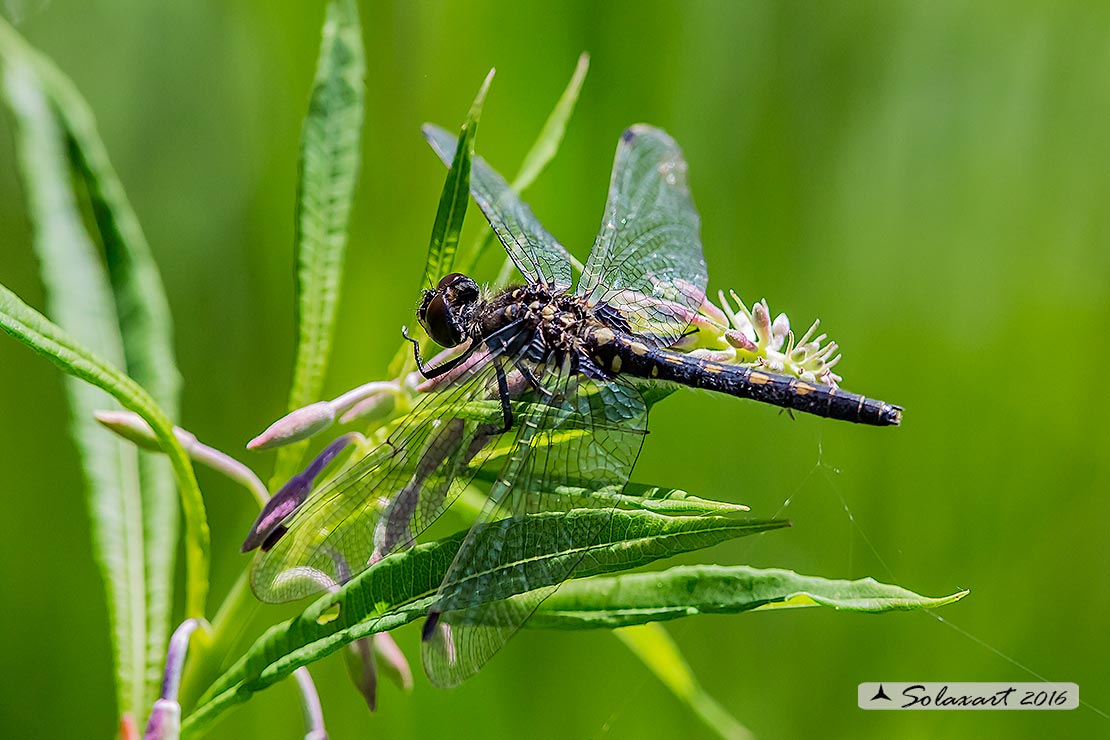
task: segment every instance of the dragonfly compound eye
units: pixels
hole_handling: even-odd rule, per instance
[[[450,286],[460,279],[467,279],[467,277],[460,273],[451,273],[441,278],[436,289],[441,291]]]
[[[461,343],[465,337],[453,313],[446,300],[444,292],[437,290],[434,294],[421,309],[418,317],[422,326],[431,338],[443,347],[454,347]]]

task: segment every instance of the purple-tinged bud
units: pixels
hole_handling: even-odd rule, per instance
[[[320,401],[296,410],[278,420],[247,444],[247,448],[251,450],[267,449],[282,446],[308,438],[329,427],[334,423],[335,413],[330,402]]]
[[[726,313],[720,308],[713,303],[706,297],[703,301],[700,308],[700,313],[721,326],[729,326],[729,319]]]
[[[363,437],[356,433],[349,433],[338,438],[326,447],[305,469],[288,480],[285,485],[267,501],[242,545],[241,551],[245,553],[260,547],[264,551],[269,550],[285,532],[283,522],[299,508],[305,501],[319,475],[336,456],[348,446],[359,441]]]
[[[379,665],[391,679],[404,691],[411,691],[413,687],[413,674],[405,655],[389,633],[381,632],[373,636],[376,648],[377,661]]]
[[[767,305],[765,300],[752,305],[752,321],[756,336],[757,345],[766,345],[772,337],[772,333],[771,322]]]
[[[301,693],[303,714],[307,732],[304,740],[327,740],[327,736],[319,697],[310,674],[306,667],[302,666],[295,669],[293,673]]]
[[[154,702],[143,740],[178,740],[180,733],[181,708],[178,702],[160,698]]]
[[[375,662],[374,636],[369,636],[354,641],[348,644],[344,653],[345,663],[352,682],[363,697],[370,712],[376,711],[378,682],[377,669]]]
[[[177,628],[171,637],[168,649],[160,698],[154,703],[144,735],[144,740],[177,740],[180,734],[181,709],[177,699],[181,676],[190,637],[198,625],[197,619],[188,619]]]
[[[742,332],[735,329],[727,329],[724,334],[726,341],[733,347],[750,352],[756,352],[758,348],[755,343]]]

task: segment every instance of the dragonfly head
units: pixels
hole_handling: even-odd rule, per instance
[[[478,301],[480,294],[478,286],[471,278],[459,273],[452,273],[442,278],[434,290],[425,290],[417,315],[421,325],[432,339],[443,347],[455,347],[467,338],[463,318],[469,313],[469,309]]]

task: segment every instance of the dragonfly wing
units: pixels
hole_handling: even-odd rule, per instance
[[[586,296],[591,305],[608,304],[620,310],[634,331],[657,346],[667,346],[681,336],[704,300],[707,274],[699,233],[699,218],[687,185],[685,160],[679,146],[662,130],[638,124],[623,132],[617,149],[603,223],[579,283],[577,293]]]
[[[470,184],[471,194],[516,266],[530,283],[538,283],[555,288],[559,292],[569,290],[572,284],[570,256],[567,251],[542,225],[512,187],[479,156],[472,159]],[[443,129],[427,123],[423,128],[424,135],[441,160],[449,167],[452,163],[458,138]]]
[[[474,363],[467,363],[459,372],[443,376],[442,389],[428,394],[381,445],[312,493],[285,523],[287,531],[255,559],[251,575],[252,591],[265,602],[291,601],[337,587],[392,551],[408,545],[454,501],[489,453],[504,428],[497,387],[497,366],[515,358],[503,345],[493,342],[494,349],[479,350]],[[501,330],[509,334],[516,326]]]
[[[425,671],[434,685],[455,686],[476,672],[525,622],[541,602],[572,574],[607,524],[613,503],[580,495],[568,495],[560,485],[569,477],[622,487],[626,484],[646,434],[647,409],[637,390],[619,381],[599,383],[550,367],[546,374],[537,371],[545,390],[516,421],[517,434],[506,454],[484,511],[461,546],[437,594],[426,623],[422,654]],[[534,528],[525,540],[520,517],[540,512],[564,512],[577,508],[599,508],[605,514],[569,524],[563,517],[537,535]]]

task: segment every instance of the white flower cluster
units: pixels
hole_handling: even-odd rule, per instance
[[[781,313],[772,321],[769,307],[765,299],[754,304],[750,310],[733,290],[727,295],[719,291],[720,308],[706,298],[691,324],[692,331],[671,348],[718,362],[749,365],[836,387],[842,378],[831,370],[841,359],[836,342],[826,342],[827,334],[816,334],[820,323],[817,319],[800,338],[795,338],[786,315]]]

